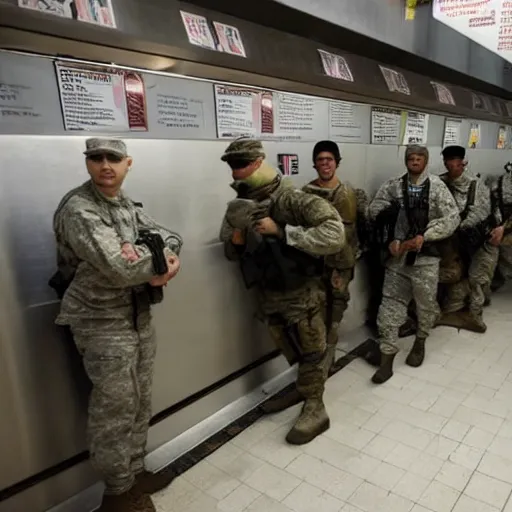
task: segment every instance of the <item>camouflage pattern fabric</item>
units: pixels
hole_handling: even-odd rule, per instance
[[[504,237],[499,248],[499,259],[497,267],[501,275],[504,279],[508,280],[512,279],[512,232]],[[512,205],[512,173],[505,173],[503,180],[503,200],[506,205]],[[506,230],[512,228],[512,219],[509,219],[504,225]],[[493,193],[496,193],[498,185],[497,179],[492,183],[492,189]],[[500,223],[504,220],[500,218],[502,214],[498,212],[498,218]]]
[[[471,261],[467,279],[463,279],[457,283],[447,287],[447,298],[442,311],[447,313],[459,311],[464,308],[468,302],[470,311],[479,316],[482,312],[486,298],[486,290],[490,285],[498,262],[499,254],[499,248],[486,243],[485,245],[478,249]]]
[[[442,307],[444,313],[451,313],[463,309],[468,302],[470,311],[477,315],[481,315],[485,299],[485,288],[491,284],[498,258],[498,250],[486,242],[484,246],[480,247],[474,255],[467,270],[467,279],[464,275],[464,266],[457,244],[447,245],[450,249],[445,259],[441,260],[440,282],[446,283],[446,299]],[[454,198],[461,214],[466,210],[471,183],[476,180],[475,198],[474,203],[467,208],[467,217],[461,221],[460,228],[472,227],[484,221],[490,216],[492,209],[489,190],[485,184],[465,170],[461,176],[454,180],[449,180],[448,173],[441,175],[441,179],[446,183]]]
[[[271,336],[291,364],[303,357],[303,361],[299,363],[299,375],[297,385],[304,397],[311,398],[322,396],[327,375],[325,361],[326,355],[326,331],[323,312],[325,296],[321,277],[314,277],[298,289],[283,293],[266,290],[260,287],[257,291],[258,303],[261,316],[267,319]],[[339,215],[332,205],[317,196],[305,193],[295,188],[290,180],[280,178],[270,190],[254,190],[250,197],[257,205],[271,200],[272,206],[272,218],[286,232],[286,242],[290,245],[314,256],[323,257],[338,253],[341,249],[345,240],[343,224]],[[220,239],[225,245],[225,253],[231,259],[236,259],[237,252],[231,241],[235,225],[245,226],[250,224],[250,220],[231,215],[230,209],[236,208],[238,212],[244,211],[235,200],[229,204],[221,226]],[[290,328],[295,330],[298,347],[294,347],[289,336]]]
[[[338,330],[350,300],[349,286],[354,276],[354,269],[334,269],[326,267],[324,274],[324,282],[327,289],[326,296],[326,311],[325,315],[326,319],[330,319],[330,325],[327,325],[328,339],[328,345],[337,344],[338,336]]]
[[[131,263],[121,257],[121,248],[124,242],[135,244],[140,228],[160,233],[166,245],[166,254],[179,254],[182,244],[181,236],[159,225],[122,193],[115,199],[105,198],[90,181],[66,194],[54,215],[54,228],[57,244],[59,269],[66,277],[74,276],[63,298],[57,324],[70,326],[78,349],[82,353],[85,369],[93,385],[89,406],[88,437],[92,462],[105,479],[108,493],[120,494],[130,489],[136,473],[143,469],[143,460],[151,411],[151,388],[156,347],[154,335],[151,325],[150,306],[143,287],[154,276],[151,252],[144,246],[135,246],[140,259]]]
[[[425,339],[427,338],[439,315],[439,307],[437,301],[437,291],[439,272],[438,264],[428,265],[400,266],[387,267],[384,281],[382,302],[379,309],[377,321],[379,333],[379,340],[382,354],[396,354],[399,350],[398,341],[399,329],[406,320],[410,301],[414,299],[416,306],[416,312],[418,320],[417,337]]]
[[[286,242],[291,246],[317,257],[321,257],[338,253],[343,245],[345,239],[343,225],[339,215],[333,207],[326,201],[316,196],[297,190],[290,181],[284,178],[270,195],[256,204],[271,198],[273,219],[279,226],[285,226]],[[301,288],[285,293],[275,292],[262,289],[258,290],[258,300],[261,313],[265,316],[276,314],[282,314],[288,324],[292,324],[307,316],[308,311],[318,309],[324,300],[321,279],[313,278]],[[231,241],[234,228],[229,221],[231,204],[236,204],[236,199],[229,205],[220,230],[220,239],[225,245],[225,252],[236,259],[236,250]]]
[[[140,259],[133,262],[126,261],[121,254],[121,245],[126,242],[135,244],[140,229],[148,229],[161,234],[169,253],[179,254],[183,242],[179,235],[159,225],[124,195],[111,199],[104,196],[89,181],[65,195],[54,216],[54,229],[57,245],[57,255],[59,270],[68,277],[74,273],[74,277],[62,300],[60,313],[55,322],[60,325],[78,326],[82,321],[104,319],[110,322],[110,331],[132,327],[132,297],[133,289],[148,282],[154,275],[151,251],[144,246],[135,246]]]
[[[439,314],[439,308],[437,302],[437,290],[439,275],[439,257],[420,254],[412,266],[405,266],[405,255],[387,258],[382,300],[378,312],[377,323],[382,353],[392,354],[398,351],[397,341],[400,327],[406,320],[409,303],[414,299],[418,318],[418,337],[427,337]],[[424,235],[425,242],[437,242],[449,238],[459,226],[459,212],[454,199],[447,187],[437,176],[429,176],[426,171],[417,179],[417,185],[421,185],[428,178],[430,179],[429,200],[429,220]],[[410,229],[404,205],[401,177],[390,179],[381,186],[369,207],[369,218],[374,221],[380,212],[395,203],[401,205],[395,229],[395,239],[405,241]]]
[[[438,242],[446,239],[454,233],[460,223],[459,212],[455,200],[446,186],[438,176],[429,175],[426,170],[418,179],[417,185],[421,185],[428,177],[430,181],[429,202],[429,221],[423,237],[425,242]],[[390,206],[396,201],[400,206],[400,210],[395,228],[395,238],[402,241],[407,239],[410,228],[404,206],[401,177],[397,177],[389,180],[381,186],[371,203],[368,210],[370,220],[374,221],[379,213]],[[416,259],[415,265],[439,265],[439,258],[425,255],[420,253]],[[401,258],[389,258],[386,266],[400,266],[404,264],[405,254]]]
[[[92,321],[72,330],[75,343],[82,356],[85,370],[93,385],[88,408],[87,440],[92,465],[104,479],[107,494],[122,494],[132,487],[136,475],[144,470],[144,461],[151,410],[153,370],[156,351],[156,342],[149,313],[144,313],[138,320],[138,330],[133,329],[116,332],[101,331],[101,324]]]

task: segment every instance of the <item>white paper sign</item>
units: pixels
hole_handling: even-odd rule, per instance
[[[329,101],[329,116],[330,138],[349,142],[352,140],[359,142],[362,136],[362,128],[360,123],[356,120],[355,111],[355,105],[349,102],[337,101]]]
[[[324,71],[326,75],[330,77],[352,82],[354,81],[352,73],[348,64],[345,58],[341,56],[324,51],[319,49],[318,51],[321,58]]]
[[[65,126],[66,130],[82,130],[125,131],[129,130],[124,79],[124,75],[97,71],[84,70],[72,67],[68,67],[57,63],[56,68]]]
[[[429,115],[415,112],[408,112],[405,127],[403,143],[405,145],[415,144],[424,145],[427,143],[427,138]]]
[[[403,94],[410,95],[410,90],[407,82],[404,75],[397,71],[383,66],[379,66],[388,88],[390,92],[398,92]]]
[[[401,111],[396,109],[383,108],[379,107],[372,107],[372,144],[399,144],[400,131],[401,125]]]
[[[462,120],[446,118],[445,123],[443,141],[443,148],[447,146],[454,145],[461,145],[461,134]]]

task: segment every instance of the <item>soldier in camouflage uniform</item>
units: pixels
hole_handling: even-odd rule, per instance
[[[329,201],[339,213],[344,225],[346,242],[342,250],[338,253],[325,258],[324,282],[326,289],[326,317],[328,362],[329,370],[334,360],[336,347],[338,339],[338,330],[350,299],[349,285],[354,276],[354,270],[359,251],[358,226],[365,225],[366,205],[365,200],[359,200],[356,192],[348,183],[342,183],[336,175],[341,159],[339,147],[334,141],[321,141],[315,145],[313,152],[313,159],[314,167],[319,177],[302,188],[304,192],[317,195]]]
[[[381,366],[372,378],[372,382],[380,384],[388,380],[393,374],[393,361],[398,350],[398,330],[406,319],[408,306],[411,299],[415,300],[419,325],[415,342],[406,362],[413,367],[419,367],[424,360],[425,348],[425,341],[438,316],[439,310],[436,298],[439,273],[439,259],[433,244],[452,235],[459,223],[459,214],[455,201],[444,183],[437,176],[429,176],[427,171],[428,159],[428,149],[420,146],[408,146],[405,153],[405,161],[408,171],[403,177],[390,179],[380,188],[369,207],[369,217],[375,220],[379,214],[395,204],[400,205],[394,231],[394,239],[389,246],[390,257],[387,261],[382,300],[377,319],[379,333],[380,353],[368,354],[368,362]]]
[[[452,194],[458,206],[461,221],[458,231],[446,244],[446,250],[441,261],[440,283],[445,285],[446,295],[441,306],[443,314],[437,325],[447,325],[483,333],[487,329],[482,317],[482,313],[485,301],[485,289],[490,285],[498,259],[498,248],[490,243],[490,230],[492,226],[492,208],[490,191],[482,181],[465,170],[465,148],[458,146],[449,146],[442,151],[445,166],[448,172],[440,176]],[[469,311],[465,311],[466,305],[470,306]]]
[[[92,383],[88,414],[88,444],[92,463],[104,479],[106,487],[101,512],[147,512],[155,510],[149,494],[169,484],[173,476],[168,471],[153,475],[144,470],[144,460],[151,410],[151,393],[156,344],[150,313],[149,287],[162,287],[179,271],[179,254],[182,244],[180,236],[160,226],[143,211],[140,204],[136,204],[123,194],[121,186],[132,163],[123,140],[88,139],[86,143],[86,165],[91,179],[67,194],[60,203],[54,217],[54,230],[57,241],[59,276],[68,283],[56,323],[70,328],[76,345],[83,358],[85,370]],[[167,260],[167,272],[161,276],[155,273],[152,254],[148,247],[136,243],[142,228],[161,235],[165,245],[162,257]]]
[[[230,166],[234,180],[233,186],[238,197],[229,203],[221,228],[220,239],[225,245],[225,253],[229,259],[241,261],[242,269],[251,240],[255,233],[262,237],[260,246],[265,247],[265,240],[277,241],[283,253],[291,253],[293,258],[307,257],[322,262],[322,257],[340,252],[344,241],[344,230],[339,214],[328,202],[316,196],[297,190],[292,183],[280,177],[273,168],[266,163],[262,145],[259,141],[242,138],[230,144],[222,158]],[[271,399],[264,407],[265,412],[273,412],[284,409],[304,399],[302,412],[285,439],[292,444],[305,444],[327,429],[330,423],[323,401],[323,395],[327,374],[326,331],[323,312],[324,300],[320,271],[315,275],[305,276],[298,285],[290,288],[274,289],[272,281],[259,281],[256,286],[260,312],[268,323],[270,334],[289,362],[299,364],[296,391],[283,398]],[[254,209],[252,214],[238,206],[246,200]],[[266,270],[274,262],[264,263]]]
[[[512,163],[507,163],[505,167],[507,172],[494,181],[491,186],[492,196],[494,200],[496,214],[497,226],[492,232],[489,243],[499,247],[499,258],[497,268],[491,288],[495,291],[503,286],[506,282],[512,278]]]

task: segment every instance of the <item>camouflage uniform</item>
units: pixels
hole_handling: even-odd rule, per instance
[[[303,187],[304,192],[317,195],[327,200],[336,208],[342,220],[344,227],[346,243],[340,252],[325,258],[324,282],[326,289],[326,324],[328,335],[327,340],[330,360],[333,360],[338,339],[338,330],[350,300],[349,285],[354,276],[354,269],[359,253],[358,226],[364,218],[366,206],[363,201],[358,202],[358,197],[355,190],[349,185],[341,182],[333,189],[321,187],[314,181]]]
[[[58,251],[58,264],[61,274],[72,280],[62,300],[61,307],[56,323],[70,327],[77,347],[82,355],[85,369],[93,385],[88,409],[88,443],[92,464],[104,478],[107,494],[123,494],[132,488],[136,474],[143,472],[145,450],[151,413],[151,392],[156,343],[151,321],[150,306],[144,285],[155,276],[151,253],[145,245],[136,245],[139,260],[130,263],[121,257],[121,247],[124,242],[135,244],[140,229],[145,228],[160,234],[166,243],[166,255],[179,254],[182,244],[180,236],[158,225],[133,202],[121,193],[117,198],[109,198],[100,193],[91,180],[70,192],[62,200],[54,216],[54,228]]]
[[[505,229],[505,234],[499,248],[499,258],[497,266],[498,282],[496,288],[506,281],[512,279],[512,217],[506,218],[503,217],[504,213],[500,209],[499,201],[498,180],[494,180],[492,184],[492,193],[497,200],[498,205],[496,214],[498,225],[503,225]],[[512,210],[512,173],[508,172],[502,176],[502,183],[503,207]]]
[[[486,242],[472,256],[467,272],[464,266],[464,255],[460,253],[460,248],[452,244],[441,264],[441,282],[447,283],[447,297],[442,309],[444,313],[449,314],[462,310],[468,301],[471,315],[461,328],[467,323],[471,329],[474,323],[483,324],[481,316],[485,300],[485,289],[491,282],[498,259],[498,249]],[[491,213],[491,204],[490,191],[482,181],[465,171],[462,175],[451,181],[447,172],[439,177],[445,182],[452,194],[457,204],[460,214],[464,214],[459,227],[461,231],[478,225],[487,221]],[[472,182],[476,182],[475,195],[473,204],[468,204],[468,197]]]
[[[439,273],[439,257],[420,253],[413,265],[405,265],[406,254],[396,257],[389,257],[386,263],[386,271],[383,289],[383,296],[377,319],[381,353],[392,356],[398,352],[398,330],[407,318],[407,309],[411,299],[415,300],[418,319],[417,339],[422,340],[426,339],[438,316],[439,310],[436,297]],[[416,188],[423,187],[428,177],[430,181],[428,223],[424,235],[425,244],[442,240],[452,235],[459,223],[459,215],[454,199],[442,181],[436,176],[429,176],[425,170],[416,183]],[[410,226],[404,207],[404,200],[401,177],[388,180],[379,190],[369,207],[369,217],[374,220],[379,213],[395,202],[401,205],[395,228],[395,240],[405,241],[409,236]],[[428,155],[425,148],[411,148],[411,152]],[[409,180],[409,190],[411,190],[411,185]]]
[[[322,399],[327,376],[326,359],[326,331],[323,312],[324,294],[321,279],[312,277],[297,289],[283,292],[271,291],[260,286],[257,290],[258,303],[261,314],[267,320],[271,336],[290,364],[299,363],[297,390],[301,398],[306,400],[301,415],[287,437],[288,443],[301,444],[308,442],[330,426]],[[264,186],[249,190],[247,197],[258,205],[270,199],[272,219],[283,229],[286,244],[314,256],[321,257],[338,253],[344,241],[344,230],[339,214],[327,201],[296,189],[290,181],[277,177]],[[228,206],[220,232],[220,240],[225,244],[225,253],[229,259],[237,259],[237,251],[232,242],[233,232],[243,226],[251,230],[251,218],[239,218],[235,199]],[[229,159],[242,156],[244,160],[254,161],[265,156],[260,141],[242,139],[234,142],[229,146],[223,159],[229,163]],[[232,186],[238,193],[239,185],[236,181]],[[287,403],[269,412],[291,405]]]

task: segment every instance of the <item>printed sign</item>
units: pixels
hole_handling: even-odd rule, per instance
[[[278,165],[279,169],[283,175],[287,176],[292,175],[299,175],[299,160],[298,155],[294,154],[278,154]]]
[[[504,126],[500,126],[498,132],[497,149],[506,149],[507,147],[507,141],[508,131],[506,127]]]
[[[219,50],[236,56],[246,57],[246,53],[239,30],[235,27],[217,22],[213,23],[219,43]]]
[[[319,49],[318,51],[321,58],[324,71],[327,76],[347,81],[354,82],[354,79],[349,66],[345,58],[341,56],[324,51]]]
[[[511,1],[497,0],[434,0],[433,13],[434,18],[498,55],[507,61],[512,63],[512,5]]]
[[[386,108],[374,107],[372,108],[371,127],[371,144],[399,144],[402,115],[401,110]]]
[[[469,148],[476,149],[480,146],[480,124],[475,122],[473,122],[470,126],[470,131],[468,145]]]
[[[18,0],[18,6],[24,8],[36,10],[46,13],[80,21],[92,23],[107,27],[116,28],[116,24],[112,7],[111,0]]]
[[[404,75],[397,71],[383,66],[379,66],[388,88],[392,92],[398,92],[403,94],[410,95],[410,90],[407,82]]]
[[[431,81],[431,84],[435,92],[438,101],[441,103],[455,106],[456,104],[450,89],[446,86],[437,82]]]
[[[89,131],[99,130],[112,131],[147,130],[147,112],[143,79],[140,74],[132,72],[127,73],[91,67],[78,67],[56,63],[56,69],[65,127],[66,130]]]
[[[427,136],[429,116],[428,114],[413,112],[406,112],[406,119],[403,145],[417,144],[424,145],[427,143]]]
[[[197,15],[183,11],[180,11],[183,23],[185,27],[189,42],[194,45],[213,50],[217,49],[216,48],[215,42],[211,32],[210,27],[206,18],[202,16]]]
[[[462,121],[459,119],[454,119],[446,118],[445,123],[443,141],[443,147],[454,145],[461,145],[461,135]]]

